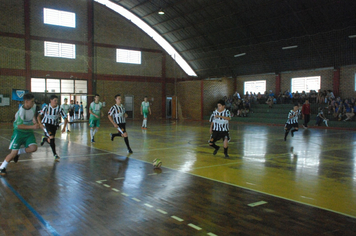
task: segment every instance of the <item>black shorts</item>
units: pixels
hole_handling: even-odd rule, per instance
[[[121,130],[123,132],[121,133],[118,129],[118,132],[119,134],[126,133],[126,123],[119,123],[121,124],[117,124]]]
[[[230,141],[229,132],[227,131],[213,131],[213,133],[212,133],[210,138],[209,143],[213,143],[221,139],[226,140],[224,139],[228,139],[228,141]]]
[[[56,131],[58,127],[57,125],[48,124],[44,124],[45,128],[46,128],[47,132],[50,136],[54,136],[56,135]],[[45,135],[46,136],[47,136],[46,132]]]
[[[298,123],[291,124],[287,124],[286,122],[285,127],[286,128],[284,129],[289,130],[293,128],[299,128],[299,127]]]

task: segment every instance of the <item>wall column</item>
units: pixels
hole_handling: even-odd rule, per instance
[[[276,85],[275,90],[274,92],[276,96],[278,96],[281,90],[281,74],[276,74],[275,87]]]
[[[166,117],[166,55],[163,51],[162,53],[162,86],[162,102],[161,106],[162,112],[162,118],[165,119]]]
[[[201,80],[201,105],[200,103],[201,107],[201,120],[203,120],[204,110],[204,80]]]
[[[30,31],[30,0],[25,0],[24,3],[24,14],[25,36],[25,73],[26,89],[30,91],[31,89],[31,50]]]
[[[340,68],[336,69],[334,69],[333,84],[333,92],[336,97],[340,96],[339,92],[340,86]]]

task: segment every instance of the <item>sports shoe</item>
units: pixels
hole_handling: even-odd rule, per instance
[[[291,137],[294,137],[294,132],[291,132]]]
[[[42,136],[40,145],[43,146],[44,143],[47,138],[46,136]]]
[[[70,132],[70,130],[67,130],[67,132]]]
[[[213,155],[216,155],[218,151],[220,148],[221,147],[219,147],[215,149],[213,153]]]
[[[304,124],[302,125],[304,129],[308,129],[307,128]]]
[[[93,137],[91,140],[92,143],[95,143],[95,141]]]
[[[134,152],[130,149],[128,149],[127,151],[128,153],[132,153]]]
[[[0,169],[0,174],[1,176],[5,176],[7,174],[6,169],[7,168],[2,168],[4,169]]]
[[[17,163],[19,158],[19,155],[16,155],[13,160],[16,164]]]
[[[55,154],[54,157],[55,157],[55,161],[58,162],[60,161],[60,158],[58,154]]]
[[[284,137],[284,141],[286,141],[286,137]]]
[[[114,137],[112,133],[110,133],[110,138],[112,142],[114,139]]]
[[[227,154],[225,154],[225,158],[229,158],[229,155]]]

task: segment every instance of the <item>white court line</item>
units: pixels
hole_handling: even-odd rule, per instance
[[[116,192],[120,192],[118,189],[114,188],[111,189]]]
[[[201,230],[203,229],[193,224],[190,223],[187,225],[199,231],[200,230]]]
[[[114,180],[124,179],[126,177],[120,177],[118,178],[114,178]]]
[[[167,214],[167,212],[160,209],[157,209],[155,210],[163,214]]]
[[[207,232],[207,235],[212,236],[219,236],[213,233],[209,232],[208,234]]]
[[[259,206],[265,204],[266,204],[268,203],[264,201],[261,201],[257,202],[248,204],[248,206],[252,207]]]
[[[151,208],[154,207],[152,205],[145,203],[144,205]]]
[[[130,196],[130,195],[122,192],[121,194],[125,196]]]
[[[176,216],[172,216],[170,217],[180,222],[184,221],[184,220]]]
[[[142,201],[136,198],[133,198],[131,199],[137,202],[141,202]]]
[[[108,188],[110,187],[110,185],[104,184],[102,185]]]

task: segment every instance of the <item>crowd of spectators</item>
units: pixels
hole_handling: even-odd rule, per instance
[[[224,98],[226,105],[226,109],[230,110],[232,116],[237,116],[246,117],[250,111],[253,104],[267,104],[271,109],[274,104],[299,104],[301,108],[307,99],[311,104],[319,104],[314,113],[318,113],[318,108],[324,109],[327,115],[339,121],[343,120],[344,121],[352,120],[356,112],[356,100],[353,98],[343,99],[339,97],[335,97],[331,90],[320,90],[316,91],[311,89],[309,93],[304,91],[292,93],[288,90],[275,94],[271,89],[268,93],[266,90],[264,94],[258,93],[247,92],[243,96],[236,92],[231,96],[225,96]]]

